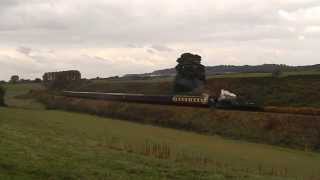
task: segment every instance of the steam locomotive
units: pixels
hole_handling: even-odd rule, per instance
[[[181,95],[150,95],[140,94],[118,93],[89,92],[64,91],[63,90],[62,95],[69,97],[83,98],[114,101],[129,102],[144,103],[155,104],[172,105],[183,106],[206,107],[211,107],[219,109],[241,110],[248,111],[259,111],[262,109],[253,103],[246,102],[242,102],[238,99],[236,95],[226,90],[221,90],[220,97],[214,97],[207,94],[202,94],[201,96]]]

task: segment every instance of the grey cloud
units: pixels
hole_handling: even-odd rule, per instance
[[[182,6],[181,1],[163,0],[159,1],[153,0],[148,1],[130,0],[76,0],[0,0],[0,52],[2,47],[14,49],[18,52],[26,55],[37,67],[52,70],[61,68],[76,67],[84,71],[90,71],[89,75],[94,75],[96,66],[108,66],[113,67],[112,73],[123,73],[127,71],[148,71],[147,65],[124,66],[121,62],[111,61],[97,55],[70,57],[63,54],[46,52],[40,49],[64,49],[71,52],[76,52],[81,49],[86,48],[109,49],[122,48],[142,54],[139,58],[135,57],[134,61],[141,62],[145,59],[152,59],[148,62],[151,67],[153,58],[174,59],[181,53],[185,51],[193,51],[200,52],[208,59],[220,59],[220,64],[227,63],[227,57],[220,55],[216,52],[211,53],[208,49],[223,48],[230,51],[229,53],[244,64],[251,63],[263,63],[258,55],[251,55],[251,49],[259,46],[256,52],[263,54],[267,51],[271,51],[275,48],[282,52],[291,52],[291,54],[284,54],[279,59],[279,63],[288,62],[292,59],[298,65],[298,59],[305,55],[310,63],[320,58],[318,53],[304,53],[305,49],[316,50],[320,38],[319,34],[315,28],[307,30],[308,27],[315,27],[319,25],[316,7],[320,5],[320,0],[263,0],[259,1],[253,0],[245,0],[241,1],[229,0],[222,1],[214,0],[185,0]],[[295,21],[289,21],[282,17],[280,12],[285,12],[290,16],[294,16]],[[130,55],[123,51],[118,55],[130,61]],[[311,8],[313,20],[306,20],[302,17],[310,17]],[[299,36],[305,36],[304,40],[299,40]],[[0,63],[6,62],[2,56]],[[9,66],[18,69],[22,69],[17,66]],[[16,58],[10,60],[20,62]],[[23,64],[29,68],[34,67]],[[88,61],[93,64],[87,65]],[[172,63],[167,62],[164,66]],[[158,69],[163,67],[159,65]]]
[[[31,54],[32,49],[31,48],[20,46],[22,47],[18,47],[16,50],[21,53],[25,55],[29,56],[30,52]]]
[[[143,48],[144,46],[137,44],[128,44],[124,47],[133,48]]]
[[[106,63],[107,61],[109,64],[110,60],[102,57],[96,56],[93,57],[93,58],[97,60],[98,60],[102,61]],[[86,56],[90,58],[92,58],[90,56]]]
[[[281,8],[286,10],[290,12],[291,11],[295,11],[301,9],[306,9],[311,8],[316,6],[320,6],[320,2],[317,0],[304,0],[292,1],[288,0],[286,1],[279,1],[278,4]]]
[[[17,5],[22,1],[20,0],[1,0],[0,3],[0,9],[5,9],[11,7],[13,7]]]
[[[25,62],[18,59],[14,57],[8,56],[1,56],[0,54],[0,69],[1,67],[0,75],[0,79],[5,80],[9,80],[10,76],[15,74],[19,75],[23,78],[30,78],[41,77],[43,71],[43,67],[42,67],[37,64],[30,62]]]
[[[151,54],[155,54],[155,52],[151,49],[147,49],[146,51]]]
[[[165,4],[154,12],[143,6],[127,5],[124,3],[103,3],[103,1],[91,1],[95,3],[83,3],[86,1],[77,1],[77,3],[69,3],[73,1],[67,1],[63,4],[60,0],[55,5],[51,5],[49,1],[36,1],[30,4],[25,3],[12,10],[8,10],[5,17],[9,17],[10,23],[2,19],[2,28],[8,30],[24,30],[24,32],[15,32],[7,34],[10,39],[14,39],[14,35],[20,34],[24,34],[25,41],[41,44],[46,44],[47,42],[69,44],[75,43],[73,37],[77,37],[86,43],[92,44],[96,43],[100,44],[124,42],[128,41],[145,43],[152,42],[161,42],[165,41],[169,42],[180,41],[197,41],[197,36],[223,30],[225,28],[241,29],[247,25],[254,26],[260,24],[269,23],[277,21],[273,12],[267,9],[260,12],[250,8],[245,9],[237,8],[225,11],[220,10],[216,11],[211,11],[207,8],[202,12],[198,12],[202,6],[192,11],[188,11],[188,7],[183,13],[164,13],[166,8]],[[147,3],[153,8],[157,7],[163,3]],[[35,34],[33,32],[39,31],[35,29],[45,29]],[[67,7],[63,10],[60,6]],[[144,12],[139,15],[139,11]],[[33,31],[28,33],[27,30]]]
[[[151,48],[161,52],[171,52],[175,50],[164,45],[152,45]]]

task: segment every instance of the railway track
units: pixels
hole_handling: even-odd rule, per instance
[[[147,95],[141,94],[119,93],[90,92],[68,91],[63,91],[62,95],[67,97],[84,98],[91,99],[112,101],[129,102],[141,103],[166,105],[185,106],[200,107],[227,110],[243,111],[256,112],[277,113],[296,114],[307,115],[320,116],[320,108],[311,108],[279,107],[272,106],[262,107],[256,106],[254,103],[240,102],[233,98],[229,98],[219,99],[218,98],[206,95],[200,96],[178,95]]]

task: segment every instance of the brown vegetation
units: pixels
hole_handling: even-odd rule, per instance
[[[320,150],[320,116],[311,116],[288,114],[267,113],[255,112],[223,111],[210,109],[186,107],[182,107],[128,103],[93,100],[74,98],[69,98],[58,96],[52,96],[44,94],[39,96],[40,100],[46,104],[48,108],[55,108],[89,113],[104,116],[117,118],[132,121],[188,130],[209,134],[216,134],[239,139],[244,139],[254,141],[305,149],[306,150]]]
[[[302,107],[281,107],[271,106],[268,106],[263,108],[263,110],[266,112],[280,113],[295,114],[313,115],[315,115],[320,116],[320,108]]]
[[[98,146],[107,147],[114,150],[119,151],[147,156],[157,158],[159,159],[172,160],[177,163],[184,164],[191,164],[195,165],[204,169],[214,169],[215,173],[221,171],[227,173],[236,172],[242,174],[233,175],[229,173],[230,177],[239,178],[239,177],[248,178],[250,173],[264,176],[283,177],[289,177],[288,168],[282,168],[276,167],[268,168],[264,167],[260,164],[254,168],[250,168],[246,167],[238,168],[231,164],[224,162],[216,160],[204,154],[200,153],[187,153],[183,151],[178,151],[169,145],[165,143],[159,143],[146,141],[143,147],[138,147],[134,144],[130,144],[117,138],[115,142],[112,138],[107,144],[101,144]],[[312,177],[317,178],[317,175]],[[300,179],[305,179],[304,177]]]

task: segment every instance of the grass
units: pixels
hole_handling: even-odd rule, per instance
[[[126,83],[134,81],[135,82],[143,82],[147,83],[158,82],[172,82],[174,79],[174,77],[147,77],[144,79],[131,79],[131,80],[126,78],[112,79],[107,79],[93,80],[93,82],[98,83],[109,83],[107,82],[118,83],[116,82]],[[228,73],[216,75],[209,75],[208,74],[207,79],[218,78],[246,78],[255,77],[253,78],[262,77],[272,77],[272,73],[248,73],[244,72],[242,73]],[[313,75],[320,75],[320,70],[310,70],[308,71],[291,71],[283,72],[281,76],[282,77],[294,76]]]
[[[217,134],[226,137],[230,137],[236,139],[243,139],[251,141],[302,149],[319,151],[320,145],[319,132],[320,126],[320,116],[289,114],[254,112],[227,111],[205,108],[183,107],[148,104],[93,100],[50,95],[43,93],[38,97],[49,109],[60,109],[88,113],[105,117],[109,117],[147,124],[151,124],[161,126],[187,130],[204,134],[213,135]],[[276,111],[280,108],[269,108],[269,110]],[[281,110],[295,110],[297,109],[279,109]]]
[[[57,111],[0,108],[0,130],[0,179],[235,179],[239,177],[246,179],[291,179],[288,177],[302,177],[319,176],[320,154],[293,150],[266,145],[224,139],[217,136],[207,136],[175,130],[144,125],[87,115]],[[146,143],[153,144],[153,148],[165,145],[170,151],[169,157],[162,158],[146,152]]]
[[[215,78],[240,78],[257,77],[270,77],[273,75],[270,73],[226,73],[228,74],[216,75],[212,75],[207,77],[208,79]]]
[[[42,85],[38,83],[27,83],[23,84],[19,83],[20,84],[7,84],[4,86],[6,90],[6,94],[5,99],[6,104],[11,107],[23,108],[34,109],[43,109],[44,107],[42,104],[38,103],[33,99],[23,98],[17,98],[18,96],[23,95],[27,93],[31,90],[37,89],[43,89]]]
[[[219,75],[214,75],[208,76],[208,79],[215,78],[246,78],[255,77],[253,78],[262,77],[272,77],[272,73],[229,73],[225,74]],[[308,71],[293,71],[283,72],[281,76],[281,77],[296,76],[313,75],[320,75],[320,71],[318,70],[312,70]]]
[[[284,76],[290,76],[305,75],[320,75],[320,70],[311,70],[309,71],[296,71],[288,72],[284,72]]]
[[[24,103],[25,99],[14,98],[32,89],[43,88],[37,84],[27,85],[21,84],[7,86],[8,92],[7,97],[12,108],[0,108],[0,179],[143,179],[257,179],[261,180],[268,179],[304,179],[319,178],[320,154],[295,150],[267,145],[225,139],[218,136],[208,136],[182,131],[139,124],[77,113],[44,110],[42,105],[32,100],[31,103]]]

